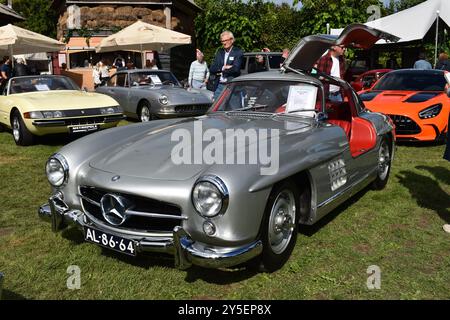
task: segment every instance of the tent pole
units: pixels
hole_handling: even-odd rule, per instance
[[[439,15],[440,11],[438,9],[436,12],[437,17],[436,20],[436,30],[435,47],[434,63],[434,67],[436,67],[437,61],[437,56],[438,44],[438,40],[439,22]]]
[[[9,49],[11,64],[11,69],[15,68],[14,67],[14,63],[13,50],[13,46],[11,45],[9,45]]]
[[[140,44],[141,58],[141,69],[144,69],[145,67],[144,59],[145,53],[143,52],[142,43]]]

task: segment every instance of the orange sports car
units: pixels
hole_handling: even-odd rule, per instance
[[[430,141],[434,140],[439,141],[444,139],[448,130],[448,124],[450,105],[449,91],[450,75],[447,71],[435,70],[402,69],[400,70],[392,71],[383,76],[371,89],[359,92],[361,99],[369,110],[377,112],[381,112],[391,117],[395,124],[397,140],[410,141]]]

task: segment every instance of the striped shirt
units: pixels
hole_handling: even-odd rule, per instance
[[[209,78],[209,70],[206,62],[201,63],[196,60],[191,63],[188,80],[188,82],[190,85],[193,79],[199,81],[203,82]]]

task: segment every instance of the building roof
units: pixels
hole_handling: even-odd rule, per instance
[[[0,4],[0,21],[2,21],[1,25],[2,24],[6,24],[12,22],[25,20],[25,18],[24,18],[11,8],[6,5],[2,4]]]
[[[126,5],[146,5],[155,4],[155,5],[159,4],[163,5],[164,4],[171,4],[174,2],[186,3],[192,6],[198,10],[202,10],[195,2],[194,0],[137,0],[53,0],[52,6],[59,5],[64,1],[67,5],[74,4],[103,4]]]

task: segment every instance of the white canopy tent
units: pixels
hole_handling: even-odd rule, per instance
[[[397,42],[406,42],[423,39],[426,34],[436,20],[438,16],[450,27],[450,0],[427,0],[427,1],[405,10],[365,23],[365,25],[390,33],[399,37],[401,39]],[[331,29],[331,34],[335,35],[339,35],[343,29]],[[379,44],[386,43],[383,39],[376,43]]]
[[[12,56],[14,54],[26,54],[42,52],[50,52],[64,50],[65,48],[65,44],[61,42],[43,35],[9,24],[0,28],[0,54],[8,54]]]
[[[104,38],[96,47],[96,52],[107,52],[121,50],[134,50],[141,51],[148,50],[163,51],[179,45],[187,44],[191,44],[191,37],[185,34],[150,24],[138,20],[138,21],[116,33]]]

